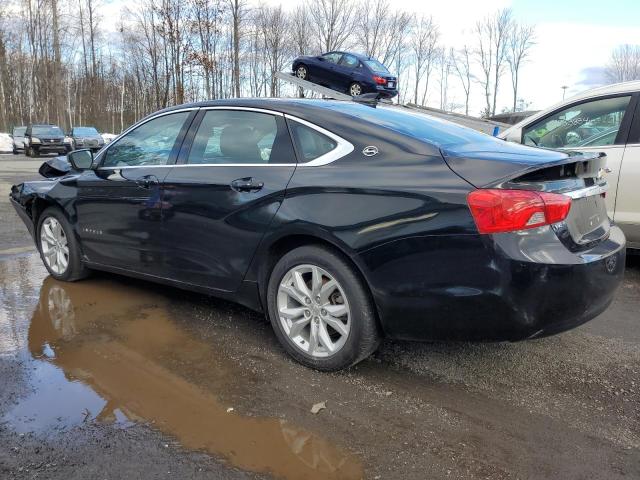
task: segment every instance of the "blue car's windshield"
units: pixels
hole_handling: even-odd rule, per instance
[[[73,134],[76,135],[98,135],[98,131],[93,127],[74,127],[73,130]]]
[[[373,72],[378,73],[388,74],[389,72],[387,68],[379,62],[376,60],[365,60],[364,62]]]

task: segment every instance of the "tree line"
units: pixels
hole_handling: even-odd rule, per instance
[[[302,93],[276,80],[274,73],[290,69],[291,59],[302,54],[314,55],[333,50],[355,50],[377,58],[400,77],[398,101],[439,107],[444,110],[486,115],[496,114],[498,93],[509,88],[513,100],[508,109],[517,110],[520,73],[535,44],[535,27],[516,22],[510,9],[499,10],[479,19],[472,31],[464,32],[467,42],[458,49],[443,44],[437,19],[393,7],[389,0],[306,0],[293,9],[242,0],[143,0],[134,8],[124,7],[122,18],[108,18],[102,0],[5,0],[0,7],[0,131],[31,122],[55,123],[67,129],[70,125],[93,125],[102,131],[117,132],[149,113],[170,105],[207,99],[293,95]],[[483,112],[469,112],[472,97],[483,98]]]

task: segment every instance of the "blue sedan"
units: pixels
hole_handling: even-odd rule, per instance
[[[392,98],[398,94],[397,85],[397,77],[391,74],[387,68],[377,60],[367,56],[352,53],[333,51],[317,56],[300,56],[294,60],[292,66],[294,74],[301,79],[310,81],[355,96],[367,93],[377,93],[386,98]]]

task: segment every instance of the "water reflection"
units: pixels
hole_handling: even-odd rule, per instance
[[[50,432],[53,428],[64,428],[88,421],[99,421],[123,424],[134,421],[152,422],[154,427],[175,437],[187,448],[205,450],[224,457],[236,466],[247,470],[271,473],[278,477],[297,479],[362,478],[362,465],[353,455],[318,436],[279,419],[248,417],[227,410],[217,397],[238,378],[234,366],[221,355],[217,355],[214,347],[182,329],[168,314],[166,298],[148,291],[102,278],[70,284],[58,282],[48,276],[43,282],[38,303],[28,330],[28,350],[35,363],[31,380],[35,392],[14,408],[5,419],[18,430]],[[218,395],[190,380],[184,372],[190,365],[197,371],[205,370]]]

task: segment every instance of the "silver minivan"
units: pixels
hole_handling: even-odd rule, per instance
[[[563,150],[604,152],[607,156],[607,180],[609,187],[606,199],[609,216],[621,227],[627,237],[629,248],[640,249],[640,80],[601,87],[584,92],[531,116],[502,132],[499,136],[506,140],[533,146]]]

